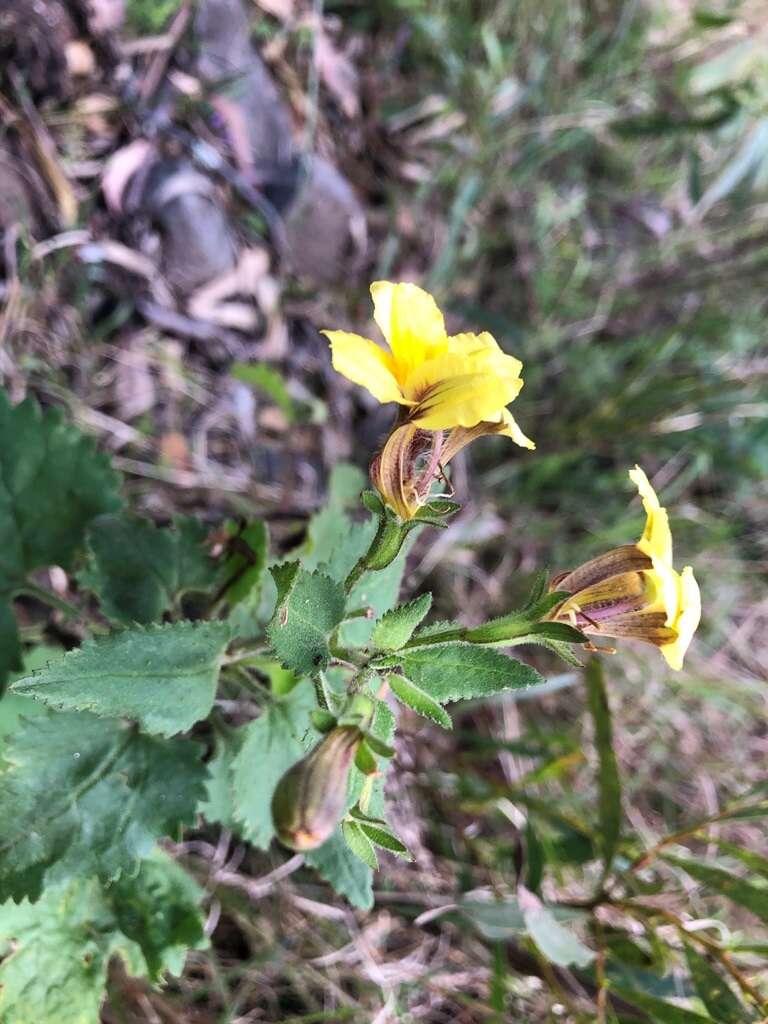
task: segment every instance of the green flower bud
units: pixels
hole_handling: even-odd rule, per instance
[[[334,729],[304,758],[291,767],[279,781],[272,800],[272,816],[278,839],[288,848],[302,852],[317,848],[329,838],[343,817],[346,806],[348,774],[362,739],[362,732],[354,726],[342,725]]]

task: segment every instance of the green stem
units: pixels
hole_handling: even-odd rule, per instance
[[[28,596],[40,601],[62,612],[67,619],[77,619],[83,617],[83,612],[73,604],[65,600],[52,592],[29,581],[25,581],[23,585],[16,589],[15,594]]]
[[[403,646],[402,650],[418,648],[453,641],[464,640],[467,636],[467,629],[463,627],[457,627],[420,638],[414,638],[410,640]]]
[[[325,710],[331,711],[331,700],[330,693],[328,689],[326,681],[321,671],[313,680],[317,700],[319,707]]]
[[[367,551],[358,560],[349,573],[344,582],[345,593],[349,594],[355,585],[366,571],[378,571],[388,567],[400,551],[410,526],[401,522],[400,520],[385,512],[379,516],[378,528]]]

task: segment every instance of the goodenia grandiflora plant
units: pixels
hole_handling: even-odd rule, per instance
[[[184,950],[206,945],[201,915],[202,887],[164,851],[163,838],[177,839],[187,829],[223,826],[262,851],[276,842],[303,854],[305,863],[359,908],[370,907],[378,849],[410,857],[387,817],[383,786],[393,758],[400,704],[447,730],[452,726],[447,704],[546,685],[538,670],[510,652],[539,644],[578,667],[578,649],[603,650],[599,637],[634,637],[658,646],[672,668],[679,668],[699,620],[699,594],[691,569],[675,572],[667,516],[642,470],[632,470],[649,518],[642,537],[553,578],[539,577],[524,607],[477,625],[429,621],[430,593],[399,602],[409,544],[417,530],[442,529],[458,510],[445,473],[452,456],[479,436],[501,433],[526,450],[534,447],[507,410],[522,388],[521,365],[487,333],[448,335],[434,299],[415,285],[380,282],[373,285],[374,314],[388,347],[351,333],[328,331],[335,369],[399,411],[379,453],[370,453],[372,491],[353,467],[336,467],[327,506],[310,519],[304,542],[289,552],[270,550],[267,526],[260,519],[225,523],[213,534],[192,518],[159,527],[124,508],[117,475],[79,434],[30,400],[15,407],[0,398],[1,670],[14,674],[0,748],[0,941],[13,951],[0,963],[0,1018],[7,1024],[59,1022],[62,987],[74,1021],[96,1020],[110,956],[118,952],[131,972],[155,980],[182,967]],[[20,640],[11,605],[20,594],[51,605],[83,641],[69,652]],[[67,598],[46,589],[31,574],[50,565],[62,566],[72,582]],[[88,970],[82,971],[83,938],[93,918]]]

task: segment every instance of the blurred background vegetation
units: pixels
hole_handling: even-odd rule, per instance
[[[604,661],[630,853],[687,828],[688,852],[749,871],[753,896],[730,903],[672,862],[637,873],[639,889],[715,940],[765,994],[766,931],[743,904],[768,902],[768,847],[760,818],[716,822],[734,800],[767,792],[768,348],[765,337],[768,260],[768,18],[764,3],[732,0],[377,0],[368,3],[289,0],[211,4],[213,19],[175,0],[68,5],[57,24],[14,23],[25,4],[0,4],[4,16],[0,212],[5,241],[0,370],[14,398],[30,389],[98,436],[128,477],[133,505],[163,521],[179,508],[216,524],[226,513],[263,513],[280,544],[294,544],[325,497],[331,466],[349,460],[364,470],[390,416],[332,375],[319,327],[346,327],[370,334],[367,283],[379,277],[414,280],[433,291],[455,329],[488,330],[526,367],[514,414],[538,447],[531,455],[495,438],[479,442],[453,473],[462,512],[446,532],[417,540],[406,577],[407,590],[432,588],[440,615],[473,623],[519,603],[537,570],[561,571],[640,533],[643,516],[625,474],[637,461],[648,471],[671,514],[678,565],[692,563],[703,590],[704,620],[683,673],[671,675],[654,651],[630,645]],[[501,699],[459,711],[451,736],[407,718],[390,795],[398,828],[417,856],[414,866],[385,860],[373,913],[356,916],[307,876],[260,888],[258,880],[285,858],[245,852],[235,835],[193,837],[179,855],[230,870],[229,888],[211,890],[212,950],[190,956],[186,974],[162,993],[138,991],[115,969],[104,1021],[425,1021],[758,1020],[762,1015],[731,973],[705,946],[701,966],[673,922],[602,919],[592,939],[609,957],[616,984],[662,1002],[595,1003],[593,981],[554,966],[525,943],[510,904],[487,902],[519,883],[553,901],[584,903],[598,881],[594,860],[600,768],[581,675],[541,660],[555,678],[552,694],[532,700]],[[247,18],[252,66],[228,65],[227,18]],[[713,976],[732,986],[715,1001]],[[26,639],[40,635],[30,612]]]

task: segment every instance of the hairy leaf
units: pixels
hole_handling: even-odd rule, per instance
[[[356,467],[344,464],[334,467],[329,484],[329,495],[327,505],[311,519],[308,532],[308,549],[301,562],[308,569],[319,568],[338,582],[342,582],[362,554],[368,549],[377,528],[377,517],[373,516],[361,522],[353,521],[347,513],[358,508],[358,497],[365,484],[365,477]],[[365,574],[352,589],[347,601],[347,608],[352,610],[363,607],[372,607],[376,617],[380,616],[394,605],[398,598],[407,554],[415,538],[415,531],[406,541],[400,553],[386,569]],[[372,620],[360,618],[343,623],[339,636],[344,645],[364,646],[370,638],[374,625]]]
[[[372,843],[359,824],[354,821],[345,820],[341,826],[342,836],[350,851],[370,868],[375,871],[379,866],[378,859]]]
[[[259,717],[242,730],[242,747],[232,762],[232,780],[235,815],[243,824],[244,835],[261,850],[268,847],[275,833],[272,820],[271,801],[278,782],[282,776],[305,752],[310,728],[310,713],[315,706],[314,692],[310,683],[304,680],[284,696],[273,698]]]
[[[346,601],[343,586],[323,573],[315,572],[309,573],[299,567],[298,563],[289,563],[271,569],[278,588],[278,598],[274,616],[268,628],[268,636],[274,652],[285,667],[300,675],[312,675],[325,668],[330,660],[329,636],[343,619]]]
[[[134,876],[106,889],[93,879],[80,879],[47,890],[38,903],[0,906],[0,948],[13,942],[12,951],[0,964],[0,1018],[7,1024],[91,1024],[98,1020],[110,956],[120,954],[131,974],[158,980],[166,971],[180,975],[188,948],[201,949],[207,945],[199,905],[203,890],[165,854],[156,851]]]
[[[622,807],[621,784],[612,738],[612,725],[602,665],[598,658],[592,658],[587,667],[586,676],[588,704],[593,723],[595,744],[598,756],[598,781],[599,839],[603,861],[603,876],[607,875],[611,867],[620,836]]]
[[[371,638],[371,642],[376,649],[383,651],[396,651],[403,647],[410,639],[415,629],[429,611],[432,601],[432,595],[427,592],[408,604],[402,605],[385,613],[375,626]]]
[[[130,516],[110,514],[97,517],[88,528],[89,564],[78,577],[80,583],[97,594],[105,614],[114,621],[129,625],[135,623],[144,624],[161,620],[164,612],[173,606],[180,596],[189,591],[204,591],[213,585],[217,578],[217,567],[204,548],[207,531],[200,522],[182,517],[175,521],[175,529],[158,528],[151,521]]]
[[[403,667],[406,675],[430,696],[440,703],[487,696],[510,689],[520,689],[543,683],[543,679],[536,670],[493,648],[479,647],[459,642],[418,649],[404,654]]]
[[[373,907],[372,870],[352,853],[343,838],[340,827],[329,840],[317,849],[306,854],[306,863],[315,868],[320,875],[339,894],[346,897],[353,906],[366,910]]]
[[[14,408],[0,391],[0,591],[11,589],[21,583],[30,570],[55,564],[70,570],[73,557],[82,545],[87,524],[100,513],[116,511],[120,505],[118,493],[121,478],[111,468],[107,457],[96,452],[94,444],[76,429],[64,424],[59,409],[42,412],[35,400],[27,399]]]
[[[50,706],[68,710],[86,710],[105,717],[125,716],[135,719],[148,732],[170,735],[189,729],[195,722],[207,716],[212,706],[222,657],[230,636],[229,625],[218,621],[195,623],[185,622],[121,631],[86,643],[41,670],[14,683],[13,692],[37,699]]]
[[[195,807],[202,796],[206,769],[200,762],[201,746],[188,740],[161,740],[143,735],[117,721],[98,718],[87,713],[65,712],[22,721],[7,742],[0,759],[0,821],[4,822],[0,844],[0,899],[38,898],[43,885],[91,874],[108,881],[135,869],[136,862],[147,855],[160,835],[176,835],[182,825],[194,822]]]
[[[236,821],[233,768],[235,759],[240,751],[247,727],[230,730],[225,734],[217,732],[216,736],[214,757],[207,763],[208,773],[205,797],[199,806],[198,810],[208,822],[221,824],[224,828],[234,832],[240,832],[240,826]]]
[[[452,720],[442,706],[427,693],[402,675],[391,674],[388,678],[389,684],[393,693],[398,700],[418,713],[446,729],[452,729]]]

